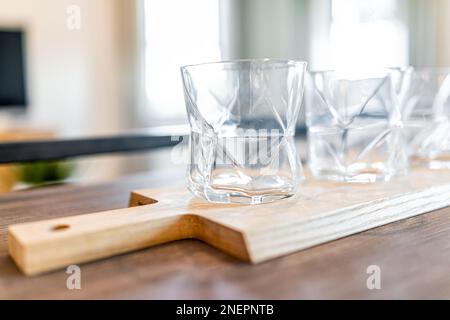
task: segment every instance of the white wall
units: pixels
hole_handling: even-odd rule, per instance
[[[26,31],[26,41],[29,105],[24,121],[34,127],[54,130],[60,136],[71,137],[107,133],[116,133],[125,128],[133,127],[136,100],[132,89],[136,83],[133,79],[136,73],[134,61],[136,34],[135,22],[136,16],[136,1],[130,0],[0,0],[0,27],[23,27]],[[112,155],[85,159],[78,165],[78,177],[85,181],[98,181],[114,179],[131,168],[125,157],[120,157]],[[81,10],[81,30],[70,30],[67,26],[67,7],[76,4]]]
[[[119,19],[120,0],[0,0],[0,27],[24,27],[26,31],[28,82],[30,106],[27,116],[33,125],[49,127],[64,135],[75,135],[101,131],[110,131],[120,128],[121,111],[119,92],[119,80],[120,76],[119,53],[120,46]],[[67,7],[73,4],[81,8],[81,30],[69,30],[66,23],[68,16]]]
[[[437,21],[438,19],[437,28],[437,39],[436,43],[437,49],[437,65],[444,67],[450,67],[450,1],[446,0],[437,0],[439,7]]]
[[[442,67],[450,67],[450,1],[446,0],[403,0],[406,1],[411,1],[410,14],[410,25],[411,33],[410,38],[411,64],[420,67],[431,67],[435,66]]]
[[[308,59],[309,51],[309,26],[308,13],[310,1],[319,1],[317,0],[280,0],[276,1],[270,0],[221,0],[221,8],[227,12],[228,17],[222,17],[221,25],[222,41],[222,45],[225,45],[224,58],[275,58]],[[227,25],[232,27],[227,31]]]

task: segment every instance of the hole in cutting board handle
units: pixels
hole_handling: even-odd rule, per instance
[[[53,226],[51,229],[51,231],[57,232],[58,231],[63,231],[68,229],[71,227],[67,224],[60,224]]]

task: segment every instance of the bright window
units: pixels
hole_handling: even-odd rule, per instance
[[[220,60],[221,54],[219,40],[219,0],[144,0],[145,49],[145,87],[147,102],[151,116],[155,120],[171,120],[184,119],[185,111],[180,69],[182,65]]]
[[[396,0],[332,0],[331,49],[332,64],[338,69],[388,67],[403,66],[408,64],[408,31],[406,23],[402,17],[404,12],[400,1]]]

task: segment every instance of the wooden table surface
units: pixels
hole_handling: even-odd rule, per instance
[[[130,190],[147,187],[158,187],[183,183],[183,171],[176,171],[130,177],[116,183],[92,186],[56,186],[14,193],[0,196],[0,299],[170,299],[290,299],[335,298],[339,299],[412,298],[450,298],[450,208],[433,212],[378,228],[257,265],[248,265],[195,240],[184,240],[119,256],[81,265],[81,290],[67,290],[66,285],[67,274],[62,270],[31,278],[21,275],[7,254],[6,231],[10,224],[126,207]],[[372,264],[381,268],[381,290],[369,290],[366,285],[367,269]]]

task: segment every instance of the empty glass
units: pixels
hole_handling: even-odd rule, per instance
[[[365,74],[345,74],[333,71],[311,73],[308,78],[307,104],[306,117],[308,129],[309,155],[309,166],[315,178],[349,182],[363,182],[386,181],[395,175],[407,173],[408,161],[404,146],[401,117],[397,94],[391,76],[391,70],[383,70],[375,73]]]
[[[407,141],[408,151],[412,164],[415,165],[425,166],[433,169],[450,168],[450,69],[428,68],[424,69],[409,70],[404,74],[405,92],[401,97],[402,118],[405,124],[405,133]]]
[[[212,202],[257,204],[287,197],[293,195],[303,176],[301,164],[294,143],[295,127],[302,101],[306,63],[302,62],[264,59],[265,60],[242,60],[186,66],[181,68],[184,87],[186,107],[191,129],[190,142],[190,161],[187,174],[188,187],[194,194]]]

